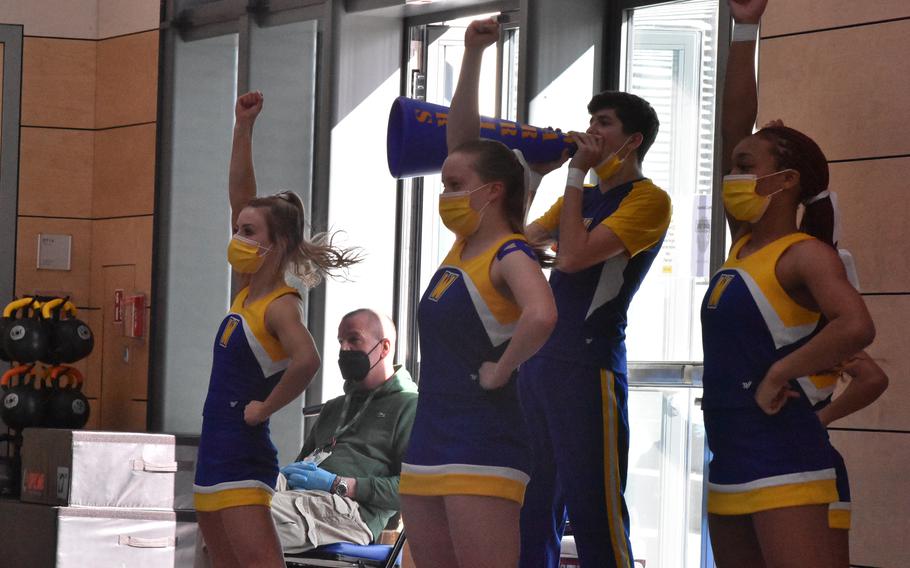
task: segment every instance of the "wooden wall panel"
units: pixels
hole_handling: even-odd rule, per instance
[[[875,341],[868,351],[890,378],[889,387],[880,399],[865,409],[838,422],[833,426],[872,429],[881,429],[910,431],[910,414],[907,410],[910,405],[910,360],[907,356],[907,346],[906,337],[907,323],[910,319],[910,295],[880,296],[866,297],[866,302],[876,325],[877,336]]]
[[[83,429],[86,430],[102,430],[102,411],[100,401],[94,398],[90,398],[89,401],[90,413],[88,422]]]
[[[93,216],[97,218],[152,214],[154,209],[156,139],[156,124],[143,125],[98,131],[95,135],[95,152],[94,189],[92,203]]]
[[[140,417],[136,416],[136,400],[147,398],[148,364],[148,338],[134,338],[126,337],[123,332],[124,324],[114,321],[113,302],[107,302],[101,311],[103,315],[104,343],[102,354],[102,386],[101,399],[104,410],[103,427],[118,430],[134,430],[143,431],[145,427],[145,415],[143,410]],[[101,288],[105,297],[112,298],[116,289],[132,290],[136,285],[136,267],[132,265],[107,266],[102,269],[102,283]]]
[[[69,295],[78,306],[88,305],[91,281],[92,222],[87,220],[54,219],[19,217],[18,222],[16,264],[16,294],[47,293]],[[37,270],[37,241],[39,233],[64,234],[72,235],[71,271]]]
[[[786,0],[769,2],[763,19],[761,32],[762,36],[785,34],[809,31],[910,16],[910,3],[905,0],[879,0],[860,2],[853,0]]]
[[[156,30],[148,32],[105,40],[98,41],[96,115],[96,127],[101,128],[151,122],[156,121],[157,105],[157,97],[159,34]]]
[[[92,218],[93,172],[95,133],[90,131],[40,128],[21,128],[20,145],[19,214],[46,216]]]
[[[97,42],[91,41],[39,38],[25,36],[23,48],[23,63],[21,121],[22,125],[80,128],[95,128],[95,103]]]
[[[104,266],[125,265],[135,265],[135,279],[134,290],[144,292],[151,304],[151,268],[153,216],[95,220],[93,228],[92,285],[91,306],[104,308],[111,298],[103,293],[103,271]]]
[[[910,59],[907,55],[907,39],[910,35],[910,19],[897,22],[761,41],[759,63],[759,125],[775,118],[781,118],[789,125],[805,132],[817,141],[829,160],[837,160],[910,154],[910,138],[904,134],[910,129],[910,106],[907,102],[907,78],[910,74]]]
[[[910,218],[910,202],[907,198],[907,181],[910,177],[910,158],[899,158],[830,164],[831,181],[829,186],[838,193],[842,229],[841,244],[852,252],[856,263],[863,292],[910,292],[910,262],[901,261],[903,256],[896,247],[908,238],[906,220]]]
[[[95,343],[92,353],[86,358],[73,364],[83,375],[85,379],[83,391],[88,398],[100,398],[101,390],[102,356],[104,337],[104,329],[101,311],[96,309],[79,308],[77,317],[87,324],[92,331]]]
[[[910,434],[859,432],[831,432],[831,438],[834,445],[844,456],[849,475],[852,501],[851,554],[851,564],[871,567],[894,568],[906,566],[910,555],[910,540],[906,536],[910,531],[910,493],[907,489],[907,465],[910,460]]]

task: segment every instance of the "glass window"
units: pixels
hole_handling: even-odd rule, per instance
[[[438,213],[438,196],[443,189],[439,174],[404,181],[403,212],[411,211],[416,207],[419,214],[403,223],[402,232],[403,275],[399,292],[399,360],[407,360],[412,373],[419,374],[419,353],[416,340],[416,304],[442,260],[454,243],[455,237],[440,221]],[[472,21],[489,15],[477,15],[460,19],[442,22],[411,30],[412,51],[408,69],[411,80],[409,94],[433,103],[449,106],[457,83],[464,51],[463,39],[466,27]],[[517,112],[517,100],[518,28],[510,28],[503,31],[503,38],[497,48],[485,51],[481,65],[479,110],[482,116],[497,116],[497,105],[502,114],[501,118],[515,119]],[[497,62],[502,65],[498,73]]]
[[[268,195],[284,189],[295,191],[308,204],[312,189],[317,46],[317,21],[303,18],[248,17],[245,12],[234,21],[184,30],[181,35],[169,29],[166,41],[173,63],[166,80],[169,100],[164,113],[166,121],[160,215],[157,231],[160,283],[158,311],[160,349],[155,371],[162,383],[162,430],[198,433],[212,362],[212,338],[232,300],[231,272],[225,254],[231,233],[228,176],[236,95],[242,85],[265,92],[266,103],[255,128],[254,157],[259,195]],[[271,417],[273,439],[283,463],[293,458],[298,452],[304,429],[299,405],[288,405]]]
[[[713,566],[705,520],[705,469],[709,454],[705,443],[703,417],[697,402],[701,395],[700,366],[672,362],[700,362],[702,355],[699,307],[710,277],[712,231],[725,231],[725,226],[712,226],[712,191],[714,183],[715,95],[717,86],[718,0],[684,0],[629,9],[624,14],[619,88],[642,96],[654,106],[661,123],[657,139],[644,160],[644,173],[671,195],[674,215],[660,254],[630,306],[626,341],[630,363],[629,415],[634,417],[631,431],[628,480],[626,495],[630,510],[632,542],[636,557],[649,565],[694,568]]]
[[[703,502],[705,459],[705,440],[703,414],[696,404],[697,397],[701,397],[701,389],[680,387],[648,388],[631,388],[629,395],[629,415],[635,417],[630,433],[629,470],[626,497],[630,516],[632,549],[637,560],[644,560],[647,566],[691,568],[701,568],[703,555]]]
[[[225,253],[231,230],[227,189],[234,102],[237,81],[238,37],[236,33],[193,41],[175,40],[170,148],[171,152],[169,190],[162,194],[162,222],[159,226],[159,244],[163,249],[165,288],[159,313],[163,312],[163,356],[157,364],[163,367],[165,427],[168,431],[198,432],[201,426],[201,411],[211,369],[212,338],[229,306],[231,279]]]
[[[631,304],[626,341],[629,359],[639,361],[699,361],[702,357],[699,307],[708,284],[711,224],[711,200],[714,168],[715,100],[717,73],[717,0],[690,0],[628,10],[624,27],[625,51],[620,78],[621,88],[644,98],[654,106],[661,123],[659,135],[646,157],[643,166],[645,174],[670,194],[673,204],[672,220],[660,254]]]

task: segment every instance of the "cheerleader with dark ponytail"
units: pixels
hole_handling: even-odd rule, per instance
[[[304,325],[304,313],[299,290],[287,284],[288,273],[298,277],[306,287],[315,286],[326,276],[343,276],[344,269],[359,261],[359,251],[334,246],[333,235],[322,233],[308,238],[305,211],[300,198],[290,191],[257,198],[252,156],[252,129],[263,103],[262,93],[254,92],[239,96],[235,109],[235,123],[229,180],[229,193],[234,234],[227,248],[227,258],[242,285],[215,336],[212,372],[203,412],[203,421],[194,487],[194,498],[198,521],[214,566],[284,566],[280,542],[269,510],[278,475],[277,452],[269,437],[269,416],[297,398],[309,384],[321,364],[313,339]]]
[[[874,339],[874,327],[863,300],[850,282],[836,249],[835,198],[829,190],[828,162],[818,145],[806,134],[777,122],[751,134],[757,110],[754,65],[755,34],[766,0],[728,0],[735,24],[727,71],[723,114],[724,164],[723,202],[729,219],[734,243],[723,266],[713,275],[701,308],[704,355],[704,415],[708,443],[713,455],[709,470],[708,497],[709,529],[718,566],[839,566],[829,528],[829,504],[839,502],[838,457],[813,406],[818,394],[816,377],[856,355]]]

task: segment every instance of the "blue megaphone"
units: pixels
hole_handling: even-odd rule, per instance
[[[399,96],[393,103],[390,113],[387,136],[387,154],[389,169],[393,177],[405,178],[438,173],[447,156],[446,127],[449,107]],[[526,160],[531,163],[552,161],[560,157],[564,148],[574,152],[575,146],[570,136],[556,130],[525,125],[516,122],[486,117],[480,117],[480,137],[501,141],[510,148],[521,150]]]

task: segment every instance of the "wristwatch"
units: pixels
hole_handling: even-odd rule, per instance
[[[348,491],[348,485],[346,481],[340,476],[338,476],[335,484],[332,491],[335,494],[343,497],[347,495]]]

